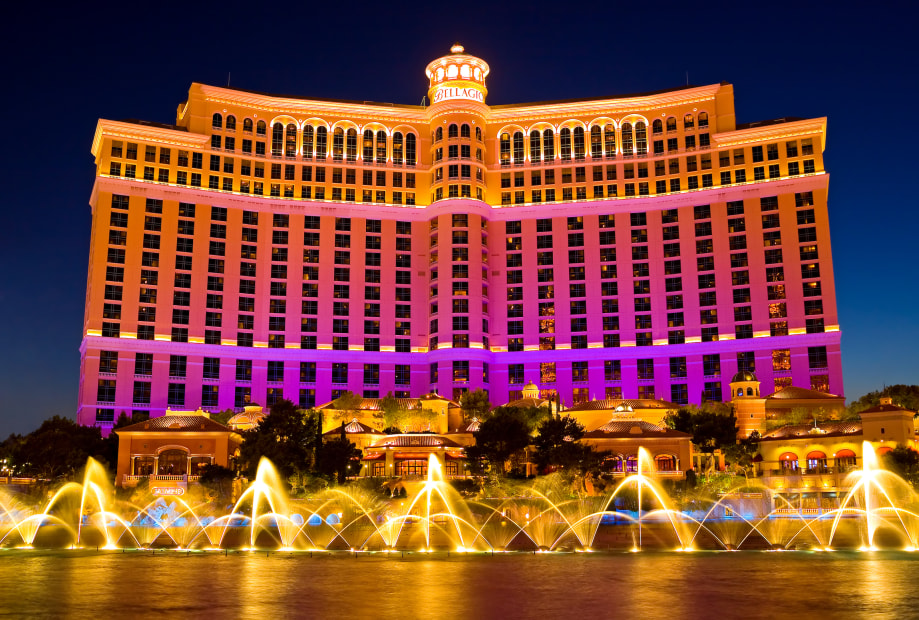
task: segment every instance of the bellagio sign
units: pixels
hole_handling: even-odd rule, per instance
[[[470,87],[456,87],[440,86],[433,95],[432,103],[437,103],[443,101],[460,99],[484,102],[484,95],[480,90]]]

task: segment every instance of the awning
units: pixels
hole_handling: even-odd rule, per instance
[[[853,450],[846,449],[837,451],[834,457],[839,458],[855,458],[856,456]]]
[[[377,453],[373,454],[368,454],[362,457],[361,461],[366,461],[379,460],[384,458],[384,453]]]
[[[806,459],[809,460],[822,460],[827,458],[825,453],[821,451],[813,451],[808,453]]]

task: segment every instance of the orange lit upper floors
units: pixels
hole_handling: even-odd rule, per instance
[[[470,123],[451,123],[428,134],[384,129],[345,132],[340,147],[334,138],[309,142],[303,137],[271,146],[267,132],[262,141],[223,135],[235,130],[209,136],[147,125],[100,121],[94,145],[98,174],[177,186],[200,187],[229,193],[305,200],[424,205],[446,198],[467,197],[498,205],[669,195],[706,188],[734,186],[822,173],[825,120],[790,121],[710,134],[695,116],[692,127],[675,130],[648,128],[644,138],[623,139],[623,123],[604,126],[605,120],[542,122],[524,130],[519,124],[490,127],[480,135]]]

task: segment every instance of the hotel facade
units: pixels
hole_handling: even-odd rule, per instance
[[[456,400],[464,390],[486,389],[496,405],[517,399],[529,381],[570,407],[591,399],[661,399],[678,404],[730,399],[730,377],[754,369],[765,393],[792,385],[838,394],[844,392],[827,208],[828,177],[823,164],[827,119],[784,119],[737,125],[731,86],[725,83],[624,97],[491,106],[486,103],[488,64],[457,47],[427,66],[427,106],[280,97],[194,83],[173,124],[99,120],[92,147],[97,172],[91,197],[92,229],[81,359],[78,422],[109,428],[121,412],[238,408],[288,398],[306,408],[328,402],[347,390],[370,399],[389,393],[408,399],[435,392]]]

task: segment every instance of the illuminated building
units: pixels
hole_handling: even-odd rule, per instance
[[[234,430],[211,419],[208,413],[200,410],[192,411],[175,411],[167,410],[166,415],[122,427],[114,431],[118,436],[118,456],[115,481],[118,486],[135,486],[139,481],[149,479],[151,491],[154,495],[184,495],[188,482],[196,482],[203,468],[212,465],[235,468],[235,461],[238,457],[242,436]]]
[[[390,393],[403,399],[436,392],[456,401],[463,391],[485,388],[494,404],[520,399],[526,382],[537,382],[541,396],[572,407],[592,399],[664,400],[678,404],[728,398],[726,377],[754,369],[766,384],[842,393],[841,361],[827,210],[828,176],[824,170],[825,119],[782,119],[742,125],[735,123],[732,85],[718,84],[624,97],[494,106],[486,104],[488,65],[457,47],[428,65],[428,106],[289,98],[194,83],[173,124],[99,120],[92,148],[96,169],[78,414],[79,422],[109,427],[121,411],[161,415],[167,408],[221,410],[257,402],[269,406],[283,395],[306,408],[330,401],[347,390],[370,399]]]

